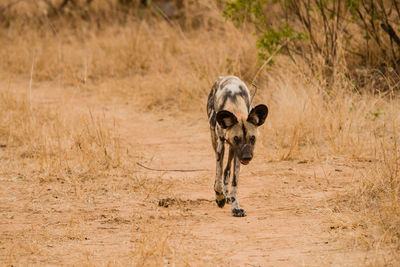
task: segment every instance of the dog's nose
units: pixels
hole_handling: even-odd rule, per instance
[[[252,158],[252,156],[248,155],[244,156],[242,158],[243,161],[250,161]]]
[[[245,161],[249,161],[251,160],[253,155],[252,154],[251,147],[247,144],[245,144],[242,149],[241,152],[241,159]]]

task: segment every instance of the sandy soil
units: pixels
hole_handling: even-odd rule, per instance
[[[67,94],[60,91],[34,88],[35,101],[54,104],[66,102],[77,110],[90,107],[116,120],[120,128],[121,136],[129,149],[134,150],[137,157],[130,159],[154,168],[181,169],[208,169],[201,172],[156,172],[137,167],[131,175],[124,176],[96,177],[92,179],[39,181],[26,174],[4,174],[0,178],[0,262],[6,265],[46,264],[123,265],[135,263],[139,265],[176,265],[267,266],[283,266],[364,265],[364,254],[338,238],[336,222],[332,219],[335,212],[330,201],[352,181],[355,168],[339,158],[332,158],[321,162],[273,161],[262,156],[263,146],[257,147],[254,159],[249,166],[242,167],[239,183],[239,197],[241,205],[246,211],[248,217],[240,218],[231,217],[230,204],[221,209],[215,204],[213,188],[215,160],[210,141],[206,116],[151,113],[135,108],[135,103],[97,104],[93,97],[82,94]]]

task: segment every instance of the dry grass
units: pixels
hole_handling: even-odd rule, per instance
[[[215,264],[224,264],[223,255],[213,255],[213,250],[203,250],[195,251],[190,249],[196,241],[196,237],[186,230],[184,229],[187,227],[171,227],[169,220],[176,220],[176,214],[168,215],[159,220],[154,220],[154,216],[150,216],[150,219],[146,220],[140,220],[138,224],[133,224],[132,235],[132,239],[136,241],[132,251],[133,261],[137,266],[154,266],[175,265],[175,264],[184,266],[201,265],[207,265],[212,258]]]
[[[187,17],[184,21],[171,21],[155,16],[143,19],[133,16],[126,17],[123,23],[100,23],[95,28],[90,21],[78,20],[71,23],[68,18],[48,19],[31,27],[17,17],[8,27],[0,29],[0,69],[9,77],[33,78],[35,82],[52,81],[64,88],[72,87],[98,94],[101,100],[138,103],[147,110],[188,111],[194,118],[203,117],[206,97],[211,84],[218,75],[235,74],[250,82],[260,66],[254,46],[255,38],[246,27],[238,29],[221,18],[220,12],[213,1],[185,5],[186,10],[207,10]],[[393,92],[382,96],[356,93],[352,84],[339,69],[335,84],[328,87],[322,80],[304,74],[285,57],[277,57],[274,69],[261,74],[257,81],[260,88],[255,101],[269,104],[270,113],[267,125],[261,133],[262,142],[267,149],[257,152],[272,160],[323,161],[333,157],[345,158],[349,165],[365,167],[356,171],[354,186],[331,202],[343,212],[340,219],[356,236],[357,242],[373,251],[390,251],[384,255],[388,263],[398,262],[400,246],[400,209],[399,142],[400,110],[398,98]],[[32,103],[29,93],[15,92],[9,88],[2,87],[0,93],[0,140],[2,160],[0,171],[5,176],[19,175],[34,177],[43,182],[50,182],[60,178],[66,180],[76,195],[83,195],[85,178],[127,176],[132,177],[127,184],[135,193],[143,191],[142,200],[147,201],[152,193],[156,197],[160,195],[159,180],[144,182],[145,178],[129,176],[135,169],[129,160],[134,156],[125,151],[119,137],[118,124],[105,123],[111,120],[100,113],[83,112],[70,112],[67,107],[49,107]],[[182,244],[170,244],[168,238],[176,232],[161,225],[154,226],[140,220],[137,232],[134,228],[131,233],[137,241],[131,261],[145,265],[176,263],[190,264],[193,259],[201,261],[197,256],[182,253]],[[21,249],[27,254],[40,254],[43,247],[37,245],[35,235],[30,235],[27,242],[21,237],[21,247],[11,246],[7,263],[20,262],[14,249]],[[71,219],[63,238],[84,239],[84,233],[75,226],[85,224]],[[92,191],[95,196],[107,182],[103,182]],[[190,240],[190,235],[180,240]],[[99,4],[98,11],[104,7]]]
[[[264,98],[270,102],[272,112],[268,126],[270,131],[274,132],[272,140],[270,133],[266,137],[272,141],[270,145],[277,144],[283,149],[277,150],[278,154],[273,158],[282,159],[320,159],[329,155],[344,156],[359,160],[368,160],[376,157],[376,132],[383,131],[388,120],[397,115],[390,112],[387,108],[390,103],[383,97],[365,94],[352,93],[346,85],[342,84],[328,90],[322,86],[295,71],[294,67],[287,70],[280,70],[274,71],[267,78],[268,88],[274,88],[269,92],[265,92]]]
[[[183,31],[178,25],[167,20],[150,18],[146,21],[135,17],[127,17],[129,27],[122,27],[117,23],[113,23],[109,26],[103,25],[99,30],[89,22],[82,21],[78,29],[63,19],[53,22],[47,21],[36,31],[26,31],[27,27],[23,22],[15,22],[15,30],[2,30],[2,50],[0,54],[1,67],[4,71],[29,75],[33,63],[35,69],[34,78],[39,81],[48,80],[56,80],[63,84],[68,84],[85,88],[109,81],[121,80],[119,85],[114,85],[113,90],[123,90],[127,93],[132,93],[134,97],[140,96],[146,100],[146,107],[153,108],[159,106],[187,108],[194,106],[186,100],[198,101],[208,94],[208,88],[218,75],[235,73],[250,79],[257,69],[255,52],[253,48],[254,38],[242,32],[229,23],[225,23],[215,5],[210,1],[191,8],[204,8],[209,10],[207,16],[198,21],[199,25],[194,29]],[[234,43],[227,40],[239,40]],[[212,49],[212,56],[207,52]],[[25,35],[19,35],[22,30]]]
[[[23,166],[28,165],[37,172],[41,179],[63,178],[69,176],[78,179],[109,174],[116,168],[125,169],[123,159],[127,155],[122,150],[117,130],[115,126],[104,125],[105,118],[100,115],[94,115],[90,111],[85,115],[69,113],[65,110],[69,107],[59,107],[43,106],[32,103],[27,93],[16,93],[6,89],[0,95],[0,102],[1,126],[0,139],[5,148],[5,152],[9,157],[3,167],[5,173],[9,170],[23,169]]]
[[[267,94],[271,112],[263,142],[270,147],[266,155],[273,160],[295,160],[300,162],[319,161],[334,158],[345,158],[349,165],[357,166],[353,177],[353,186],[331,199],[334,220],[342,231],[336,232],[343,240],[348,240],[353,248],[365,247],[367,251],[368,265],[395,265],[399,260],[398,254],[400,246],[399,238],[400,230],[399,226],[400,190],[398,134],[400,119],[398,96],[392,93],[381,96],[352,92],[350,83],[344,82],[328,89],[294,71],[278,69],[267,78],[269,87],[275,87],[273,92]]]

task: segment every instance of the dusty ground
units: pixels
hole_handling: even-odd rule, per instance
[[[92,93],[66,92],[43,85],[33,88],[34,101],[52,105],[67,104],[75,111],[85,110],[89,107],[117,121],[126,148],[135,151],[136,156],[131,159],[155,168],[180,169],[194,169],[203,168],[209,171],[184,173],[180,172],[156,172],[137,167],[131,174],[122,176],[95,177],[82,180],[66,179],[42,181],[25,172],[3,173],[0,178],[0,262],[5,265],[76,265],[123,265],[135,263],[139,265],[167,265],[278,266],[365,265],[365,254],[354,246],[339,239],[335,233],[340,227],[332,213],[341,212],[334,209],[330,200],[343,190],[352,180],[357,167],[339,158],[333,158],[318,162],[285,161],[273,162],[263,156],[262,150],[266,148],[259,144],[252,164],[242,168],[239,183],[239,195],[241,206],[247,211],[247,218],[232,218],[229,204],[220,210],[215,203],[213,188],[215,161],[209,138],[209,133],[206,116],[140,111],[132,101],[123,104],[119,101],[98,105]],[[0,148],[0,163],[5,164],[7,156],[4,148]]]

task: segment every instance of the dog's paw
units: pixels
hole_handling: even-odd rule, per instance
[[[219,192],[215,191],[216,195],[216,202],[218,206],[218,207],[223,208],[226,202],[226,198],[224,194]]]
[[[217,199],[216,198],[216,202],[218,206],[218,207],[223,208],[226,202],[226,199],[224,198],[219,200]]]
[[[232,210],[232,215],[235,217],[245,217],[246,215],[245,211],[243,209],[239,208],[240,209],[235,208],[233,209]]]

